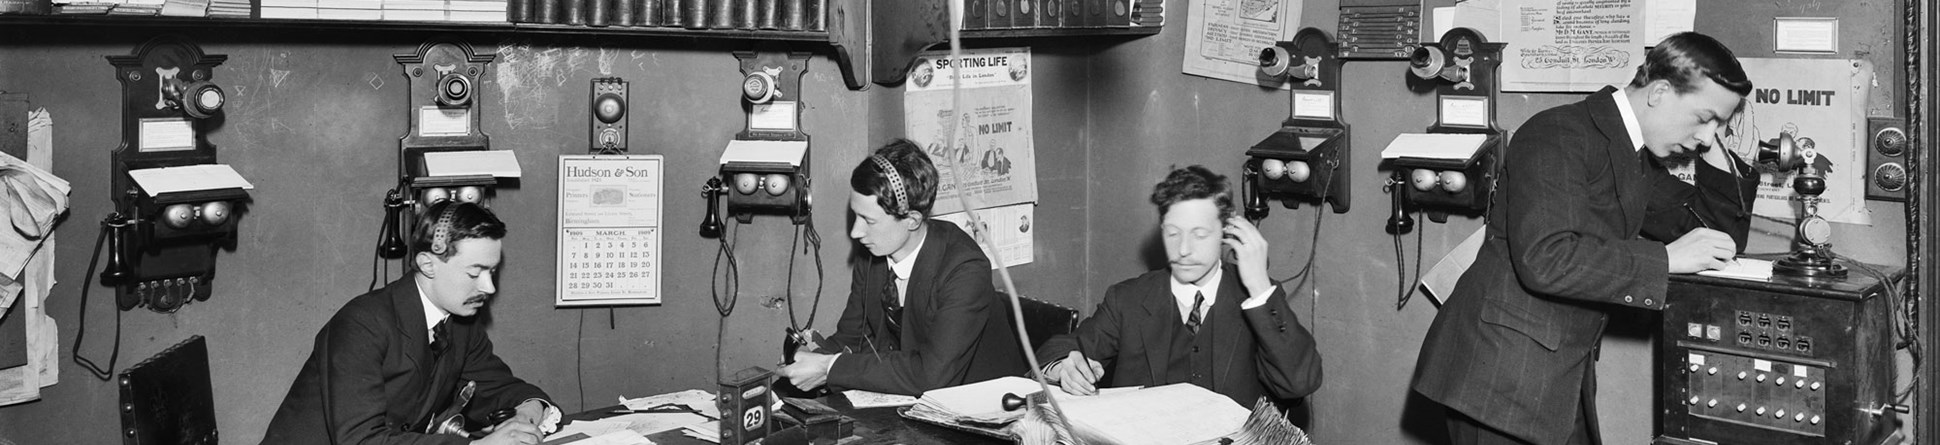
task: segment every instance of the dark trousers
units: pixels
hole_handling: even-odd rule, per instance
[[[1450,440],[1451,445],[1546,445],[1520,439],[1489,426],[1467,415],[1452,409],[1446,409]],[[1591,430],[1589,421],[1596,417],[1594,368],[1586,376],[1582,391],[1580,413],[1575,422],[1574,430],[1567,441],[1567,445],[1601,445],[1600,434]]]

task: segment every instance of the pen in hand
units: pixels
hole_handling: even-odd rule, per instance
[[[1703,228],[1717,230],[1702,214],[1698,212],[1687,203],[1683,203],[1682,205],[1699,223]],[[1734,267],[1738,264],[1734,258],[1726,262],[1726,268]]]

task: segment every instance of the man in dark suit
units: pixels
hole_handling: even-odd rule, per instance
[[[1268,243],[1252,224],[1236,216],[1226,179],[1198,165],[1172,171],[1150,196],[1161,216],[1160,230],[1169,266],[1110,286],[1100,306],[1072,333],[1051,338],[1036,352],[1041,361],[1047,362],[1045,376],[1073,394],[1093,394],[1098,386],[1152,386],[1186,382],[1218,392],[1249,408],[1266,394],[1283,400],[1304,397],[1319,388],[1322,363],[1311,334],[1294,316],[1281,289],[1267,276]],[[1222,245],[1232,247],[1236,262],[1224,262]]]
[[[1751,168],[1723,149],[1714,149],[1717,129],[1735,113],[1753,86],[1731,52],[1713,38],[1693,33],[1675,34],[1650,50],[1632,82],[1625,89],[1606,88],[1583,101],[1539,112],[1520,128],[1508,149],[1502,192],[1495,194],[1482,248],[1431,325],[1420,352],[1413,389],[1448,408],[1450,433],[1455,444],[1599,444],[1595,417],[1594,355],[1613,304],[1659,311],[1665,305],[1667,275],[1721,268],[1742,249],[1756,177]],[[1699,156],[1694,187],[1671,176],[1661,165],[1688,161]]]
[[[446,201],[429,207],[413,233],[414,273],[385,287],[350,300],[317,334],[314,347],[269,426],[263,445],[320,444],[534,444],[557,426],[560,414],[540,389],[513,376],[510,368],[495,355],[492,343],[476,315],[495,292],[505,225],[489,211],[473,203]],[[490,428],[490,434],[474,442],[463,435],[463,419],[452,419],[455,414],[482,424],[494,411],[511,408],[515,416]]]
[[[836,331],[820,351],[796,351],[793,363],[777,371],[798,388],[811,389],[825,385],[840,389],[857,389],[915,396],[928,390],[1025,373],[1027,365],[1002,296],[992,288],[990,262],[972,238],[952,223],[929,219],[939,175],[928,157],[915,143],[900,139],[878,150],[852,170],[849,209],[855,218],[849,234],[867,249],[871,256],[853,264],[852,291]]]

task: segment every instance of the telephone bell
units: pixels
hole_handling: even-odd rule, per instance
[[[438,93],[435,100],[439,106],[450,108],[464,107],[469,105],[473,88],[472,81],[465,75],[455,72],[450,72],[442,75],[439,79],[436,86]]]

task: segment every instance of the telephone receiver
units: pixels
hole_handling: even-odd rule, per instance
[[[1242,190],[1244,206],[1244,215],[1251,222],[1256,224],[1268,216],[1270,211],[1267,201],[1260,190],[1262,178],[1257,168],[1250,164],[1243,167],[1242,173],[1243,181]]]
[[[1398,235],[1409,233],[1415,224],[1414,220],[1407,212],[1408,202],[1405,195],[1407,192],[1403,188],[1407,182],[1401,169],[1396,169],[1387,186],[1391,195],[1392,213],[1386,225],[1386,231],[1391,234]]]
[[[707,210],[704,219],[699,228],[699,234],[706,238],[718,238],[723,236],[723,225],[720,215],[720,195],[725,192],[725,185],[718,176],[709,179],[702,188],[702,192],[707,200]]]
[[[400,234],[401,228],[404,224],[402,210],[407,206],[401,193],[394,188],[387,195],[384,201],[385,213],[380,237],[381,241],[377,248],[377,255],[382,258],[393,259],[402,258],[406,252],[406,246]]]
[[[109,261],[107,267],[99,276],[101,284],[105,286],[118,286],[128,282],[131,272],[126,260],[123,247],[128,228],[133,222],[118,213],[114,213],[103,220],[101,224],[109,255]],[[130,307],[133,305],[124,305]]]
[[[1791,133],[1782,133],[1771,141],[1758,141],[1757,163],[1769,165],[1781,171],[1791,171],[1799,169],[1805,166],[1805,162],[1794,137]]]

